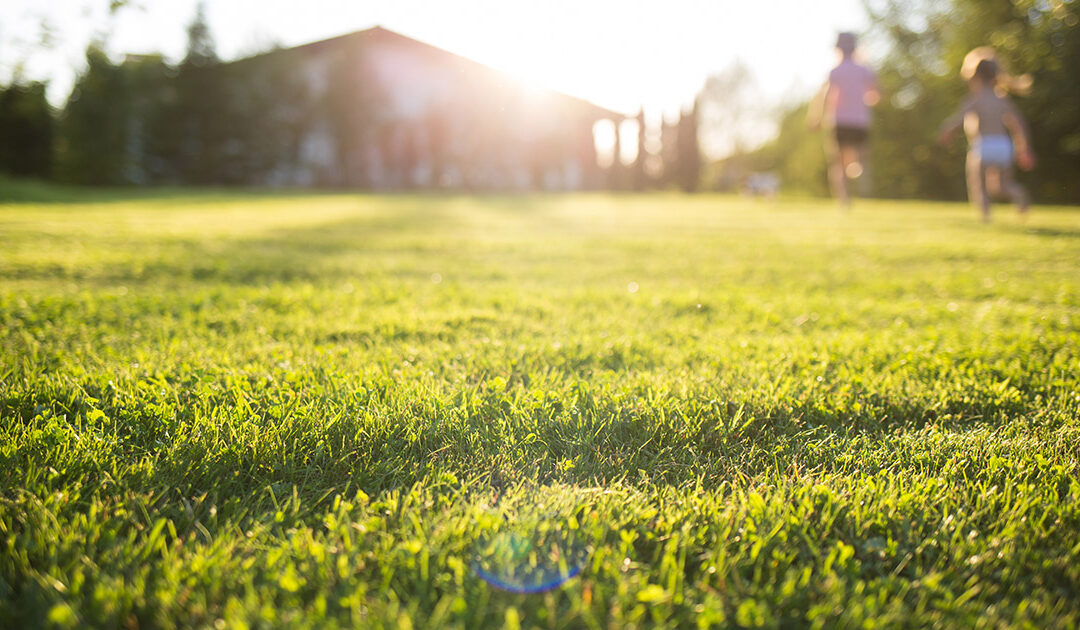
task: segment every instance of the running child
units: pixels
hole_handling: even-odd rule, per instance
[[[1022,218],[1026,216],[1030,203],[1027,191],[1014,179],[1013,160],[1024,170],[1030,170],[1035,164],[1024,119],[1013,103],[1005,96],[1004,81],[999,81],[1000,69],[992,51],[986,48],[980,48],[969,53],[961,73],[968,81],[970,93],[957,112],[943,122],[939,134],[939,142],[944,145],[950,142],[957,129],[962,125],[968,138],[969,149],[966,160],[966,175],[969,199],[979,211],[984,222],[990,222],[990,196],[1006,196],[1015,203]]]
[[[833,194],[845,208],[851,203],[847,179],[860,179],[863,192],[869,190],[868,145],[872,108],[880,98],[876,77],[872,70],[856,61],[854,57],[857,41],[854,33],[844,32],[838,35],[836,45],[842,59],[832,71],[808,109],[808,122],[810,127],[815,129],[823,124],[827,130],[826,147],[829,181]]]

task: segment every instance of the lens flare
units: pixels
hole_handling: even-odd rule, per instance
[[[495,588],[510,592],[528,594],[554,590],[581,574],[589,558],[588,538],[582,525],[588,521],[590,499],[578,491],[561,486],[519,490],[500,497],[498,505],[485,509],[476,516],[481,530],[474,543],[470,565],[474,574]]]
[[[514,532],[501,532],[479,543],[472,564],[473,573],[491,585],[505,591],[524,594],[542,593],[555,589],[580,574],[587,556],[582,547],[559,530],[535,531],[530,534]]]

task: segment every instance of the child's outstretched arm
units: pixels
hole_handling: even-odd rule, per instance
[[[1035,165],[1036,159],[1030,145],[1029,136],[1026,123],[1023,117],[1014,105],[1010,102],[1003,118],[1003,122],[1010,134],[1015,148],[1016,160],[1019,167],[1024,170],[1031,170]]]
[[[825,105],[830,87],[830,82],[826,81],[818,91],[808,106],[807,117],[807,123],[810,129],[817,130],[821,125],[824,117],[825,109]]]
[[[953,114],[944,120],[940,126],[938,132],[938,142],[942,145],[947,145],[952,139],[957,129],[963,125],[964,119],[971,106],[971,100],[965,100],[959,109]]]

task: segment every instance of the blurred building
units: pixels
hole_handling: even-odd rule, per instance
[[[563,190],[598,188],[607,185],[606,173],[598,166],[594,127],[600,120],[623,121],[622,115],[569,95],[532,89],[505,74],[462,57],[380,27],[292,48],[280,49],[206,70],[230,76],[230,82],[248,84],[248,90],[231,89],[230,101],[253,101],[245,110],[266,121],[261,136],[286,134],[285,141],[261,144],[261,169],[248,169],[248,184],[293,186],[351,186],[376,189]],[[257,124],[248,119],[236,125]],[[275,111],[267,114],[267,101]]]

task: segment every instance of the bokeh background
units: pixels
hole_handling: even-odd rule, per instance
[[[873,128],[874,195],[895,198],[962,199],[962,143],[943,149],[934,144],[936,126],[957,106],[966,89],[958,74],[961,58],[974,46],[993,45],[1010,72],[1033,78],[1031,93],[1015,98],[1030,124],[1040,167],[1022,177],[1040,203],[1080,203],[1080,4],[1074,0],[946,0],[839,0],[815,4],[781,0],[752,4],[687,0],[666,3],[468,2],[355,3],[326,0],[300,5],[285,2],[69,0],[44,4],[15,0],[0,6],[0,173],[80,185],[229,185],[393,190],[744,189],[768,173],[786,193],[827,194],[821,135],[805,128],[805,107],[835,59],[831,44],[840,29],[861,33],[860,56],[877,70],[884,94]]]

